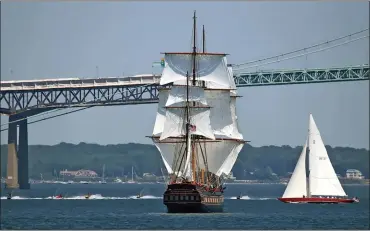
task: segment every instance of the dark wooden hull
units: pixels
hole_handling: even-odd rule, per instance
[[[169,184],[163,196],[163,201],[167,208],[168,213],[218,213],[223,212],[223,207],[224,197],[222,192],[212,192],[204,190],[203,188],[189,183],[183,183],[179,184]]]
[[[333,204],[346,203],[350,203],[359,202],[359,201],[354,199],[340,198],[322,198],[313,197],[309,198],[279,198],[277,199],[285,203],[307,203],[326,204]]]

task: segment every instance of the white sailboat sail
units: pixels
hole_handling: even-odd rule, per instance
[[[283,198],[295,198],[305,196],[307,196],[307,189],[306,168],[306,159],[307,141],[306,141],[303,148],[296,165],[292,175],[286,188],[282,197]]]
[[[328,155],[324,144],[319,131],[313,118],[312,114],[310,114],[309,123],[309,187],[311,196],[347,196],[342,187],[332,165]]]
[[[195,102],[195,106],[190,106],[190,119],[192,128],[191,133],[202,136],[205,140],[202,141],[202,149],[199,145],[195,145],[193,150],[197,155],[197,166],[202,169],[205,169],[204,162],[206,162],[209,171],[220,177],[223,173],[229,174],[244,144],[243,137],[239,130],[237,121],[235,105],[236,99],[236,89],[232,74],[232,68],[227,66],[227,60],[224,54],[197,54],[196,58],[197,68],[197,83],[204,80],[204,85],[198,84],[198,86],[189,86],[189,92],[188,101]],[[186,73],[192,73],[192,54],[170,53],[165,53],[165,65],[162,75],[160,85],[164,85],[172,82],[174,85],[169,89],[159,91],[159,101],[157,115],[153,132],[153,141],[160,152],[168,173],[175,173],[181,175],[186,169],[189,170],[190,161],[189,156],[177,154],[181,148],[184,152],[185,132],[186,121],[184,118],[185,112],[186,92]],[[191,141],[195,144],[200,141]],[[185,175],[189,175],[189,171]]]

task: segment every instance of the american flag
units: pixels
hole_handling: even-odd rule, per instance
[[[196,126],[194,125],[189,124],[189,128],[191,132],[195,132],[196,130]]]

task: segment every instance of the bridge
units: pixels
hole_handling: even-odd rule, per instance
[[[160,75],[147,74],[128,77],[83,78],[47,79],[40,80],[14,81],[1,81],[0,99],[1,109],[3,114],[13,115],[23,113],[36,114],[37,110],[42,111],[49,109],[94,106],[103,106],[158,103],[158,88],[160,79]],[[275,85],[290,84],[299,84],[350,81],[369,80],[369,65],[326,69],[275,70],[267,72],[241,73],[233,75],[237,87],[245,87]]]

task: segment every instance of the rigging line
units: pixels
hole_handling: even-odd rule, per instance
[[[242,70],[256,67],[263,66],[274,63],[281,62],[287,60],[296,58],[301,57],[306,55],[320,52],[336,47],[343,45],[363,39],[369,37],[369,35],[368,35],[361,37],[351,40],[338,44],[328,47],[313,51],[309,52],[294,56],[289,57],[282,59],[269,62],[268,62],[261,64],[257,64],[252,66],[244,67],[236,69],[235,68],[235,72]]]
[[[78,109],[73,111],[67,112],[60,114],[45,118],[40,119],[35,121],[29,122],[26,124],[31,124],[41,121],[46,120],[57,117],[68,114],[83,110],[90,108],[95,106],[96,105],[92,106],[91,106],[83,108]],[[7,128],[0,130],[1,132],[4,131],[8,130],[10,128]],[[21,120],[27,119],[25,118]]]
[[[6,123],[0,125],[0,127],[3,126],[8,125],[12,123],[14,123],[25,120],[25,119],[29,119],[42,116],[54,112],[61,110],[67,109],[70,108],[69,106],[68,108],[64,108],[54,109],[50,111],[44,112],[31,116],[17,120]],[[114,96],[117,94],[122,94],[127,92],[129,90],[127,90],[120,92],[115,92],[117,93],[105,95],[101,97],[96,99],[96,101],[98,101],[102,99],[103,97]],[[95,101],[93,99],[82,104],[82,105],[85,104]],[[155,84],[148,84],[147,85],[143,85],[140,87],[146,87]],[[87,106],[87,108],[90,108],[92,106]],[[53,118],[55,117],[50,117]],[[0,130],[3,131],[5,130]],[[76,111],[78,111],[77,109]],[[49,118],[48,116],[47,118]]]
[[[341,40],[345,38],[350,37],[354,35],[359,34],[365,31],[369,30],[369,28],[362,30],[348,35],[344,36],[331,40],[324,42],[300,49],[277,55],[270,57],[257,60],[251,61],[244,63],[232,65],[236,67],[252,63],[254,63],[267,60],[276,58],[290,54],[296,53],[302,51],[316,47],[326,44],[336,41]]]

